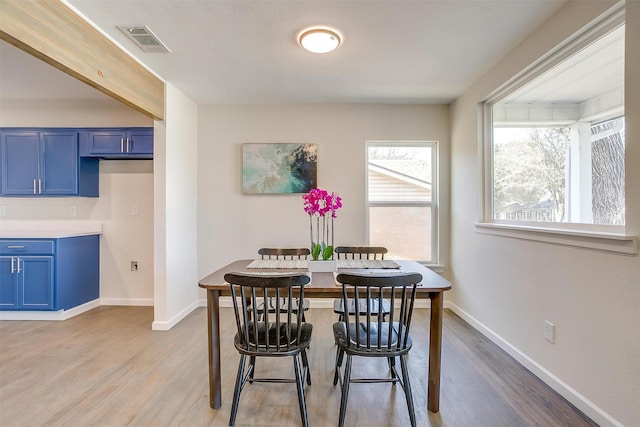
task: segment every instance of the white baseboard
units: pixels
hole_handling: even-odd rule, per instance
[[[29,321],[63,321],[92,309],[101,305],[100,299],[96,299],[67,310],[51,311],[0,311],[0,320]]]
[[[100,298],[101,305],[105,305],[128,306],[154,306],[154,298]]]
[[[152,330],[161,331],[165,331],[169,330],[187,316],[194,310],[199,306],[199,301],[195,301],[186,307],[179,313],[167,321],[156,321],[152,322]]]
[[[542,381],[548,385],[580,410],[595,422],[603,427],[623,427],[623,424],[616,420],[596,405],[546,369],[541,365],[516,348],[493,331],[480,322],[468,313],[453,303],[447,302],[445,307],[450,309],[473,327],[520,363]]]

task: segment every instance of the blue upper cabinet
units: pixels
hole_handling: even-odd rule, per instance
[[[120,128],[118,129],[106,129],[84,130],[80,132],[80,156],[90,158],[115,159],[153,159],[153,128]]]
[[[98,162],[91,159],[80,159],[78,153],[78,131],[67,129],[13,129],[0,129],[0,196],[75,196],[98,197]]]

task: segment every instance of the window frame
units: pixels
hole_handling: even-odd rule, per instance
[[[365,142],[365,222],[366,244],[370,246],[370,217],[369,212],[371,207],[400,207],[404,206],[417,207],[430,207],[431,213],[431,260],[415,260],[422,264],[431,268],[435,271],[443,268],[440,264],[440,239],[441,235],[439,225],[440,176],[439,173],[439,141],[415,140],[369,140]],[[431,169],[432,189],[432,196],[430,202],[369,202],[369,147],[380,147],[430,147],[431,151],[432,171]]]
[[[499,101],[541,75],[596,40],[625,22],[625,6],[620,4],[610,9],[609,13],[584,28],[581,32],[566,40],[501,86],[478,104],[478,122],[480,127],[479,148],[479,165],[481,173],[481,194],[476,231],[480,233],[552,243],[627,255],[636,255],[638,251],[637,236],[626,233],[626,226],[617,226],[577,223],[555,223],[524,221],[494,220],[493,212],[493,106]],[[627,217],[631,214],[627,211]]]

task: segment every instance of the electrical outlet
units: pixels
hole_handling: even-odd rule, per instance
[[[137,205],[133,205],[131,208],[131,215],[134,216],[138,216],[139,214],[139,210]]]
[[[550,322],[545,320],[544,327],[544,339],[550,342],[551,343],[555,343],[555,326],[554,324]]]
[[[5,217],[6,215],[6,206],[4,205],[0,205],[0,217]]]
[[[131,261],[131,271],[138,271],[138,262],[136,261]]]
[[[76,216],[77,214],[77,206],[75,205],[69,205],[69,215],[72,216]]]

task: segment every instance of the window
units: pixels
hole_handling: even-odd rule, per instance
[[[568,225],[571,230],[609,231],[624,230],[625,218],[625,187],[624,166],[625,146],[624,95],[624,10],[615,13],[575,40],[570,40],[554,54],[500,90],[485,105],[487,185],[485,192],[485,222],[500,224],[529,225],[539,228],[562,228]]]
[[[367,142],[367,196],[368,218],[368,245],[386,247],[389,251],[386,258],[393,259],[414,259],[430,264],[437,264],[437,245],[437,144],[433,142]]]

